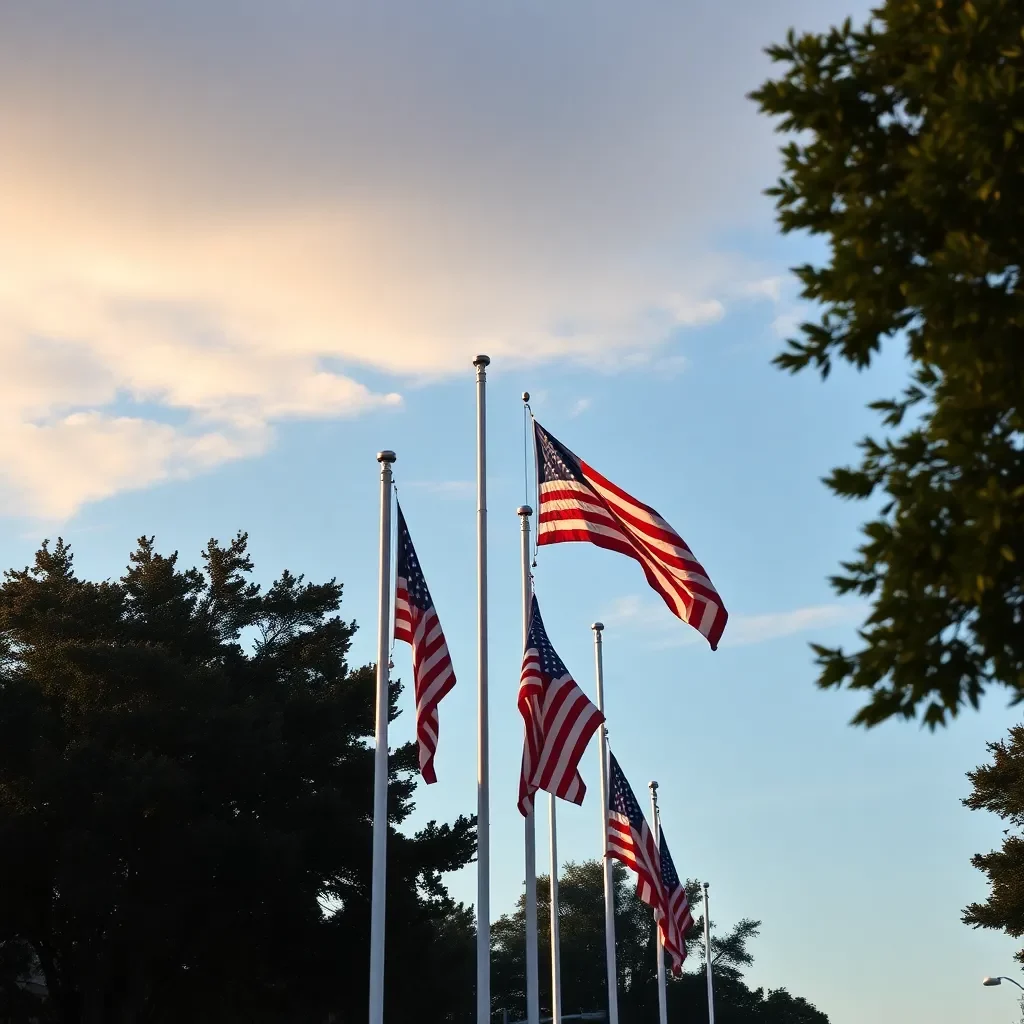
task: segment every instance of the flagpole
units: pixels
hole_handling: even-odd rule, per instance
[[[551,792],[549,800],[550,858],[550,930],[552,989],[552,1024],[562,1024],[560,960],[559,895],[558,880],[557,827],[557,797]]]
[[[376,455],[381,467],[378,642],[376,684],[376,703],[371,903],[369,1011],[369,1024],[383,1024],[387,828],[389,675],[389,648],[391,581],[391,545],[392,463],[397,459],[394,451],[384,450]]]
[[[489,742],[488,697],[487,520],[486,495],[486,368],[491,361],[487,355],[477,355],[473,362],[476,368],[477,428],[477,554],[478,576],[478,782],[477,846],[478,874],[477,917],[477,1024],[490,1024],[491,1011],[490,1000],[489,837]]]
[[[655,940],[657,959],[657,973],[659,1016],[660,1024],[667,1024],[667,999],[665,961],[660,931],[655,920]],[[661,827],[657,796],[658,782],[650,781],[649,786],[651,794],[652,815],[654,827],[654,834],[655,844],[660,853],[660,837]]]
[[[532,809],[524,819],[525,842],[525,968],[527,1024],[539,1024],[540,1018],[539,1003],[539,975],[535,813]],[[522,589],[523,605],[523,645],[525,650],[531,613],[532,591],[530,568],[530,517],[533,511],[529,505],[522,505],[516,510],[521,520]]]
[[[704,900],[704,929],[706,964],[707,990],[709,1017],[709,1024],[714,1024],[713,974],[710,937],[710,925],[709,900],[709,884],[706,880],[703,884]]]
[[[618,1024],[616,951],[613,866],[607,855],[609,806],[607,788],[608,779],[607,730],[602,726],[599,731],[600,783],[600,798],[602,810],[602,855],[605,913],[605,935],[608,994],[608,1024]],[[603,676],[603,623],[595,622],[591,627],[594,633],[597,707],[601,713],[605,714]]]

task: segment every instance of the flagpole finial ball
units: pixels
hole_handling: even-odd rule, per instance
[[[599,632],[604,629],[604,624],[600,622],[596,622],[591,625],[592,630]]]
[[[520,505],[517,510],[517,514],[522,517],[523,516],[527,517],[533,515],[533,509],[528,505]]]
[[[524,403],[528,403],[530,399],[530,394],[527,390],[522,393],[522,400]]]
[[[705,891],[706,892],[709,888],[709,883],[705,881],[705,882],[702,883],[702,886]]]
[[[482,354],[478,354],[473,361],[473,366],[483,366],[485,367],[490,364],[490,360],[489,356]]]
[[[385,463],[393,463],[397,457],[394,451],[390,450],[383,450],[378,452],[376,457],[378,462]]]
[[[651,790],[656,792],[659,786],[658,781],[652,781],[648,783]]]

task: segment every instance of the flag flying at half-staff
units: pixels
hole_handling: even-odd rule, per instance
[[[633,498],[584,462],[535,422],[539,500],[537,545],[583,541],[631,556],[639,561],[650,585],[658,592],[675,615],[701,632],[715,650],[729,616],[715,587],[685,542],[655,510]]]
[[[586,787],[578,771],[578,765],[590,739],[604,720],[603,715],[575,682],[550,643],[534,596],[522,668],[518,704],[525,723],[524,745],[519,796],[519,809],[525,816],[532,810],[534,794],[540,789],[577,804],[583,803]]]
[[[671,957],[673,974],[679,975],[686,956],[685,937],[693,922],[686,890],[680,880],[666,842],[663,829],[660,829],[660,864],[662,887],[665,903],[664,913],[657,919],[664,947]]]
[[[438,703],[452,689],[456,681],[447,645],[400,506],[398,506],[398,531],[394,638],[411,644],[416,706],[416,726],[420,769],[426,783],[436,783],[434,760],[439,730]]]
[[[638,875],[637,893],[641,900],[652,908],[656,915],[664,913],[665,901],[661,875],[660,856],[653,832],[644,817],[639,804],[614,755],[609,752],[609,805],[607,847],[606,856],[616,859]]]

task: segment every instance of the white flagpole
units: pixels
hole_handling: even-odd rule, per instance
[[[488,708],[487,512],[486,499],[486,368],[491,361],[487,355],[477,355],[473,362],[476,370],[477,424],[477,535],[478,595],[478,816],[477,832],[478,854],[477,938],[477,1024],[490,1024],[491,1015],[490,996],[489,843],[489,733]]]
[[[532,810],[525,818],[525,971],[527,1024],[539,1024],[539,976],[535,814]],[[530,574],[530,518],[532,511],[530,506],[524,505],[516,509],[521,521],[522,585],[523,607],[523,645],[526,646],[532,602],[532,588]]]
[[[562,1024],[560,961],[559,897],[558,882],[557,821],[557,810],[556,797],[552,792],[549,796],[550,858],[550,926],[552,990],[551,1024]]]
[[[608,775],[607,730],[602,726],[599,731],[600,787],[602,834],[602,852],[605,911],[605,934],[608,995],[608,1024],[618,1024],[616,951],[613,871],[612,861],[607,855],[609,805],[607,789]],[[604,715],[603,656],[602,622],[595,622],[591,627],[594,632],[597,707]]]
[[[389,675],[389,660],[391,580],[391,543],[392,465],[396,458],[394,451],[384,450],[376,455],[381,466],[378,647],[376,682],[376,706],[371,909],[370,949],[369,1024],[383,1024],[387,828]]]
[[[707,991],[709,1015],[709,1024],[714,1024],[713,970],[710,937],[710,925],[709,900],[709,884],[706,880],[703,884],[704,900],[704,930],[706,962]]]
[[[655,940],[657,959],[657,973],[659,1016],[660,1024],[667,1024],[667,999],[665,961],[660,931],[655,920]],[[658,782],[650,781],[649,786],[651,794],[652,813],[655,843],[660,852],[660,815],[657,800]]]

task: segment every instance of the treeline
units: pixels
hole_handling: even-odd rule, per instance
[[[317,585],[286,572],[265,590],[252,582],[244,533],[226,545],[209,542],[200,569],[186,568],[142,537],[121,579],[93,582],[79,578],[66,544],[42,545],[31,568],[8,572],[0,589],[0,918],[0,1021],[72,1024],[246,1024],[324,1021],[345,1024],[366,1020],[372,795],[373,671],[347,663],[355,625],[339,616],[343,587],[334,580]],[[452,900],[442,879],[475,856],[475,822],[467,815],[405,835],[417,778],[414,747],[397,748],[391,760],[386,999],[388,1020],[426,1024],[474,1021],[475,925],[471,909]],[[568,865],[561,892],[566,1008],[605,1006],[600,867]],[[784,993],[751,992],[741,981],[755,924],[744,921],[714,949],[720,981],[718,1022],[824,1022],[827,1018]],[[622,1024],[647,1014],[654,989],[649,911],[634,899],[624,873],[617,874]],[[521,915],[494,923],[494,1020],[523,1009]],[[700,979],[687,978],[671,987],[672,1014],[695,1024],[706,1011]],[[400,685],[390,694],[395,715]]]

